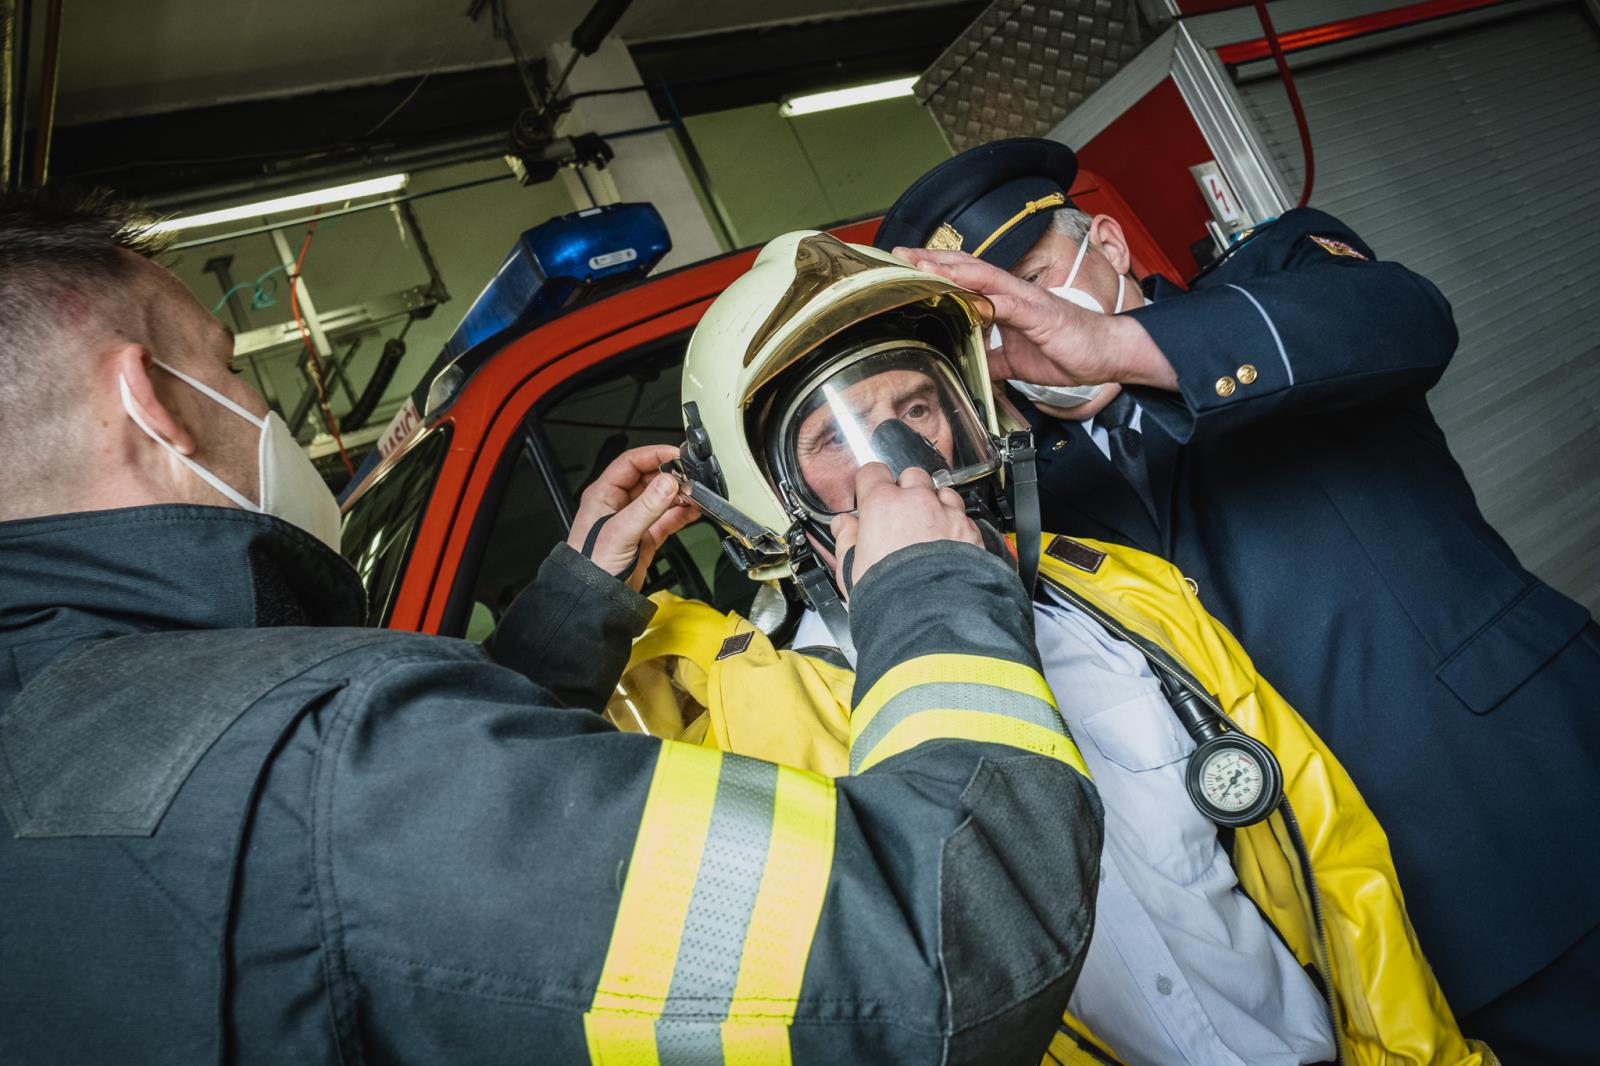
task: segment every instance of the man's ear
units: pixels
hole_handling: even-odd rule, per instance
[[[1092,230],[1102,251],[1118,275],[1128,274],[1132,266],[1131,255],[1126,236],[1119,223],[1111,216],[1102,214],[1095,217],[1092,224]]]
[[[171,444],[181,455],[193,455],[197,443],[180,418],[159,398],[150,375],[152,360],[147,348],[137,344],[123,344],[116,350],[107,365],[112,378],[112,387],[120,392],[124,381],[134,409],[148,427]]]

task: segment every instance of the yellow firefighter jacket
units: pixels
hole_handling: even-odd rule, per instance
[[[1233,636],[1204,610],[1192,585],[1167,561],[1127,547],[1045,536],[1040,576],[1115,632],[1138,645],[1155,664],[1213,702],[1231,724],[1270,746],[1283,766],[1286,803],[1264,822],[1235,832],[1231,856],[1241,886],[1276,928],[1302,965],[1314,966],[1333,995],[1342,1064],[1496,1064],[1487,1046],[1463,1038],[1415,938],[1382,829],[1344,770],[1303,719],[1259,676]],[[663,593],[655,621],[635,645],[630,664],[608,712],[620,725],[838,776],[848,773],[852,674],[819,658],[779,649],[742,617]],[[1113,1050],[1069,1013],[1049,1049],[1045,1063],[1100,1064],[1118,1061]]]

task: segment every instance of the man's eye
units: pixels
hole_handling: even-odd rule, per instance
[[[919,420],[929,416],[930,410],[927,404],[923,403],[917,403],[908,408],[905,413],[905,417],[910,419]]]
[[[801,442],[799,449],[803,454],[815,454],[833,446],[837,440],[836,434],[824,434]]]
[[[1037,283],[1042,274],[1042,271],[1036,271],[1029,274],[1024,278],[1025,282],[1031,285]]]
[[[244,373],[244,367],[231,363],[229,363],[227,368],[230,373],[236,375],[240,375]]]

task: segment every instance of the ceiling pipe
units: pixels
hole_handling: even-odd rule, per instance
[[[22,49],[26,46],[21,7],[27,0],[0,0],[0,111],[4,112],[0,119],[0,187],[11,189],[17,181],[17,150],[21,140],[22,99],[25,89],[21,77]]]
[[[49,0],[46,15],[44,49],[42,60],[39,111],[35,132],[32,183],[36,188],[46,185],[57,95],[61,30],[64,0]]]

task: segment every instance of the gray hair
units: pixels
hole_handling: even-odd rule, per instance
[[[1066,236],[1076,244],[1081,244],[1087,236],[1093,220],[1092,216],[1073,207],[1063,207],[1055,210],[1050,214],[1049,225],[1051,230]]]

